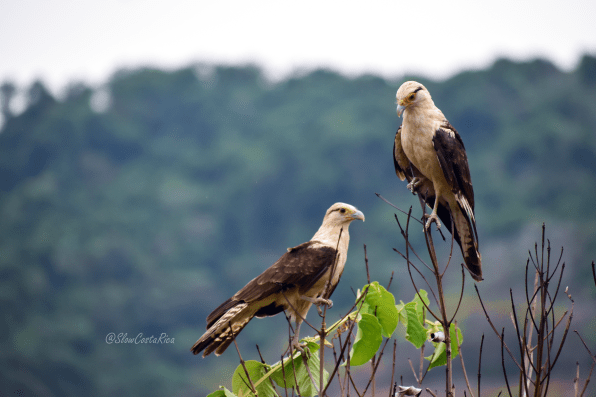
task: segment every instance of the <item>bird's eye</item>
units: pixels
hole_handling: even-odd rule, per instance
[[[409,97],[408,99],[411,101],[412,99],[413,101],[415,97],[415,93],[412,93]]]
[[[343,214],[347,211],[346,210],[345,208],[341,208],[340,211],[341,214]]]

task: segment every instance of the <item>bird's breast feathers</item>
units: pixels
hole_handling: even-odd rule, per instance
[[[440,167],[436,156],[436,152],[432,141],[434,132],[433,126],[433,122],[430,126],[426,125],[414,126],[404,120],[404,124],[402,128],[402,146],[404,152],[412,164],[429,179],[433,179],[432,177]]]

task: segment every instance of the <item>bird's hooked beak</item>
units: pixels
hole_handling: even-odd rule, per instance
[[[363,222],[365,221],[365,217],[363,213],[361,211],[357,210],[357,211],[351,214],[350,217],[353,220],[362,220]]]
[[[405,106],[403,104],[403,100],[400,100],[398,103],[397,109],[396,109],[398,117],[401,117],[402,114],[405,109]]]

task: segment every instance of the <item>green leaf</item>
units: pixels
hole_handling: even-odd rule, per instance
[[[209,397],[237,397],[236,395],[231,392],[226,388],[222,386],[220,386],[220,390],[218,390],[206,396]]]
[[[402,312],[405,311],[407,319],[406,330],[406,340],[410,341],[416,348],[420,348],[426,340],[426,330],[423,325],[420,321],[420,317],[417,308],[417,302],[412,301],[412,302],[405,304]]]
[[[364,364],[370,360],[378,350],[382,342],[382,328],[378,320],[374,315],[362,312],[358,321],[358,329],[353,347],[350,353],[350,366],[356,366]]]
[[[312,379],[309,376],[304,364],[304,360],[301,360],[300,372],[296,372],[302,376],[297,377],[298,382],[298,386],[301,396],[308,397],[317,395],[317,389],[320,384],[320,363],[319,356],[312,354],[308,360],[308,366],[312,375]],[[328,383],[329,374],[325,369],[323,375],[324,384]],[[312,381],[313,379],[316,384],[316,388]]]
[[[405,326],[407,326],[407,315],[405,311],[405,304],[404,302],[400,300],[400,304],[398,304],[396,305],[396,309],[398,313],[399,318],[399,322],[400,322]]]
[[[312,382],[307,370],[301,354],[297,354],[292,360],[286,360],[283,365],[274,371],[270,376],[279,386],[289,388],[295,387],[296,383],[295,378],[298,382],[298,386],[301,395],[307,397],[317,395],[316,389]],[[320,362],[318,354],[313,354],[318,350],[319,346],[312,342],[308,342],[304,349],[310,351],[311,353],[307,361],[313,379],[318,387],[320,383]],[[325,369],[323,375],[324,379],[324,383],[328,383],[329,374]],[[284,381],[285,374],[285,383]]]
[[[428,294],[425,290],[421,289],[418,294],[415,294],[415,296],[412,302],[416,302],[416,308],[419,318],[420,324],[424,324],[425,320],[425,316],[426,308],[424,304],[422,302],[426,303],[426,306],[428,306],[430,302],[428,298]]]
[[[242,365],[239,365],[233,374],[232,383],[233,392],[237,395],[248,396],[254,396],[251,390],[250,383],[246,376],[246,373]],[[267,366],[257,361],[250,360],[245,362],[246,369],[249,375],[253,385],[267,373]],[[277,396],[271,384],[267,379],[259,384],[256,388],[257,393],[259,397],[273,397]]]
[[[365,299],[360,313],[368,313],[376,316],[382,328],[382,334],[386,337],[391,337],[398,323],[399,317],[398,311],[395,305],[395,297],[376,281],[375,281],[368,286],[368,292]],[[367,287],[367,286],[363,286],[363,290]]]
[[[435,347],[435,350],[431,356],[425,357],[426,360],[430,361],[429,370],[437,366],[446,365],[447,360],[446,357],[446,344],[443,342],[436,343],[432,342]],[[451,324],[450,328],[451,348],[451,358],[454,359],[459,353],[457,343],[455,325]],[[463,335],[460,329],[458,327],[457,332],[459,339],[460,344],[463,343]],[[441,328],[442,332],[443,330],[442,326]]]

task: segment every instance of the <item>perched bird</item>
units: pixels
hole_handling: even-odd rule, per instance
[[[439,218],[450,232],[452,228],[451,218],[454,222],[453,235],[455,240],[460,246],[466,267],[476,281],[482,281],[481,256],[478,249],[478,240],[474,212],[474,195],[465,147],[459,134],[435,105],[428,90],[420,82],[408,81],[401,85],[396,94],[398,116],[403,116],[403,121],[396,134],[394,144],[394,165],[397,176],[402,180],[408,179],[408,188],[414,193],[419,194],[432,209],[425,226],[428,230],[433,221],[440,227]]]
[[[329,299],[337,285],[343,272],[349,244],[349,224],[356,219],[365,220],[363,213],[351,205],[343,203],[336,203],[327,210],[322,224],[311,240],[287,250],[273,265],[251,281],[233,296],[218,307],[207,317],[207,330],[190,350],[196,355],[204,350],[203,358],[213,352],[218,356],[222,354],[238,334],[253,317],[273,316],[285,310],[296,324],[296,328],[291,348],[300,348],[298,343],[300,326],[312,304],[320,305],[325,304],[330,307],[332,303]],[[326,287],[328,280],[330,285]]]

